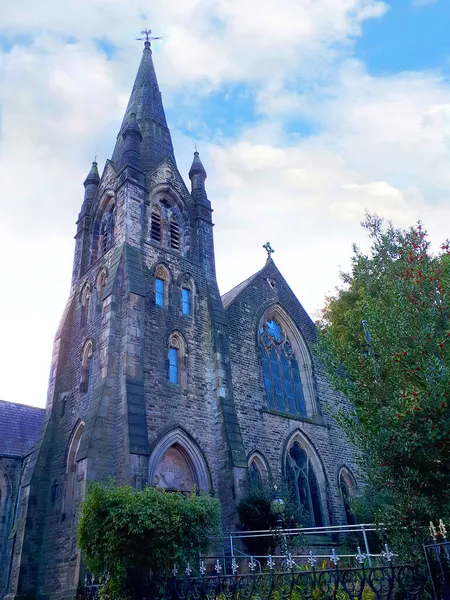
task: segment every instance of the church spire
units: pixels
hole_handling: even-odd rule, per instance
[[[113,153],[112,160],[118,165],[123,164],[124,140],[123,135],[134,113],[142,138],[140,146],[140,164],[143,171],[148,172],[154,168],[169,155],[175,161],[170,131],[167,126],[164,110],[152,58],[151,43],[146,39],[141,61],[125,114],[117,139]]]

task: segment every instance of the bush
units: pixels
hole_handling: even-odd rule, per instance
[[[122,598],[134,595],[132,590],[138,585],[142,585],[150,574],[154,582],[162,581],[169,576],[173,565],[196,559],[208,549],[210,535],[217,534],[219,530],[220,512],[218,501],[208,496],[194,493],[189,496],[165,491],[157,488],[146,488],[139,492],[128,486],[117,487],[112,483],[105,485],[94,483],[89,486],[87,497],[83,505],[78,531],[79,545],[88,568],[94,576],[108,582],[102,593],[111,598]]]

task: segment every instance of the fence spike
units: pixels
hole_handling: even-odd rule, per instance
[[[447,539],[447,532],[446,527],[442,519],[440,519],[439,522],[439,529],[441,534],[444,539]]]
[[[215,567],[215,572],[216,570],[217,575],[220,575],[221,569],[222,571],[222,566],[220,564],[219,560],[217,559]]]
[[[437,532],[436,528],[433,523],[434,522],[430,521],[430,525],[429,528],[431,537],[433,541],[435,541],[437,536]]]
[[[334,547],[332,550],[332,552],[330,558],[330,559],[336,567],[340,559],[338,555],[337,557]]]

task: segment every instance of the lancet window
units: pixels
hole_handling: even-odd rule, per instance
[[[291,483],[294,496],[300,509],[306,513],[306,518],[309,526],[314,527],[319,527],[324,525],[324,517],[317,476],[314,470],[310,457],[299,441],[295,440],[289,448],[286,458],[286,471],[288,478]]]
[[[81,363],[81,370],[80,391],[84,393],[88,392],[90,388],[92,378],[93,360],[93,345],[91,340],[88,340],[83,347]]]
[[[307,416],[306,406],[299,365],[291,343],[279,323],[273,318],[264,322],[259,331],[262,367],[268,407],[274,410],[295,415]]]
[[[80,327],[84,327],[87,324],[89,308],[90,294],[90,288],[88,282],[83,287],[81,292],[80,299]]]
[[[155,273],[154,291],[155,305],[162,307],[166,307],[168,304],[168,296],[169,274],[167,270],[164,266],[161,265],[156,268]]]
[[[183,232],[181,224],[182,218],[178,208],[171,199],[165,198],[161,198],[153,204],[150,214],[150,237],[151,241],[180,252],[183,248]]]
[[[169,339],[168,362],[168,379],[170,383],[184,385],[186,380],[185,364],[186,358],[186,348],[184,340],[178,332],[174,332]]]
[[[356,523],[355,516],[353,512],[352,505],[352,499],[355,493],[356,485],[354,479],[350,473],[346,468],[343,468],[339,475],[339,485],[341,492],[347,524],[351,525]]]
[[[99,251],[98,255],[100,256],[108,251],[112,246],[114,242],[114,233],[116,212],[116,208],[115,203],[111,203],[106,209],[103,215],[100,228],[99,247]]]

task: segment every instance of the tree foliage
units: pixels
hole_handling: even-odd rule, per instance
[[[207,552],[210,535],[219,533],[220,511],[218,501],[206,495],[173,493],[156,488],[146,488],[139,492],[128,486],[117,487],[112,483],[105,485],[93,483],[89,488],[82,510],[78,531],[79,545],[88,568],[96,577],[108,581],[105,594],[111,597],[125,597],[130,590],[132,581],[141,581],[151,572],[154,578],[161,580],[167,577],[175,564],[198,558],[199,554]]]
[[[420,224],[407,230],[399,230],[374,215],[368,215],[363,224],[372,240],[371,253],[366,255],[354,246],[351,273],[343,276],[343,287],[328,301],[323,313],[318,348],[335,388],[347,396],[352,409],[336,416],[350,439],[356,446],[367,482],[366,496],[370,501],[375,518],[403,533],[416,535],[419,526],[427,525],[430,520],[448,519],[450,512],[450,263],[449,243],[445,241],[438,255],[430,254],[427,234]]]
[[[273,484],[268,481],[263,481],[258,477],[251,477],[249,484],[249,492],[246,498],[238,504],[238,513],[240,520],[240,529],[247,532],[272,530],[275,535],[262,537],[245,537],[245,543],[249,553],[255,555],[274,554],[276,548],[280,543],[280,537],[277,531],[277,518],[272,509],[272,502],[276,495],[284,500],[285,506],[281,524],[283,528],[299,528],[307,519],[306,513],[302,507],[297,505],[289,482],[285,482],[275,490]],[[288,539],[290,546],[299,546],[304,542],[303,538],[290,536]]]

